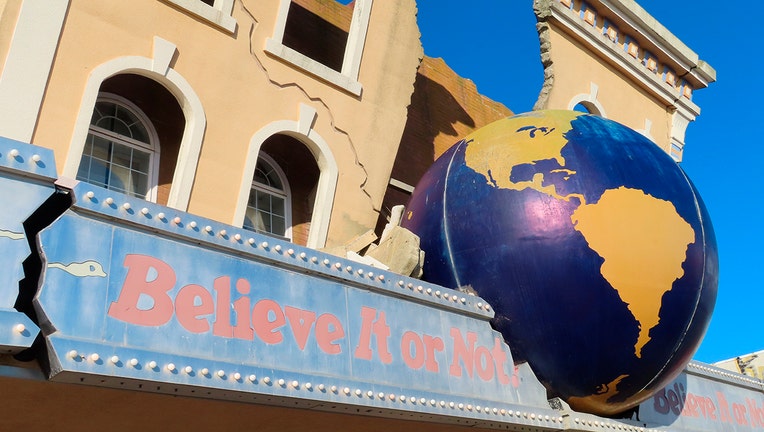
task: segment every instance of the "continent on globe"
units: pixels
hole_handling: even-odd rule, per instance
[[[635,347],[635,355],[640,358],[642,347],[650,341],[649,330],[658,324],[662,297],[684,273],[682,265],[686,258],[687,246],[695,240],[695,233],[691,225],[684,221],[671,203],[648,195],[639,190],[622,187],[617,189],[605,191],[598,202],[578,207],[571,218],[576,230],[582,233],[591,248],[604,259],[601,270],[603,276],[617,292],[639,323],[640,331]]]
[[[523,121],[518,123],[516,131],[501,122],[495,122],[484,127],[481,131],[485,137],[479,141],[467,141],[468,145],[465,154],[465,163],[479,173],[485,176],[487,181],[495,187],[511,190],[521,191],[528,188],[547,194],[555,198],[567,201],[572,197],[576,197],[584,204],[584,195],[578,194],[559,195],[555,185],[546,181],[545,174],[540,172],[534,174],[530,180],[514,181],[509,174],[513,167],[527,164],[532,165],[541,160],[554,160],[561,167],[550,172],[564,172],[569,176],[575,174],[574,170],[564,169],[566,162],[560,151],[567,143],[564,136],[571,128],[570,122],[576,117],[576,113],[571,111],[548,111],[546,116],[538,118],[539,123],[533,122],[530,126]],[[526,117],[532,119],[533,115],[531,114]]]
[[[491,304],[496,314],[491,324],[504,336],[516,361],[527,361],[551,397],[561,397],[577,410],[612,416],[636,406],[675,378],[691,359],[708,325],[715,301],[718,278],[718,261],[713,229],[706,210],[694,186],[674,160],[644,136],[609,119],[570,111],[541,111],[506,118],[473,132],[440,156],[416,186],[402,224],[419,236],[425,253],[424,279],[456,289],[473,290]]]

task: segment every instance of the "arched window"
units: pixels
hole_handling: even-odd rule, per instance
[[[155,201],[159,155],[158,139],[153,126],[144,113],[128,100],[113,94],[103,93],[99,97],[95,105],[76,178],[105,188],[148,200]]]
[[[276,162],[266,154],[261,153],[258,158],[252,183],[245,216],[243,227],[255,231],[280,236],[291,240],[291,206],[290,191],[286,176]]]

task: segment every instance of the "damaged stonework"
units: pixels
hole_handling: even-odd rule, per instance
[[[350,260],[397,273],[406,276],[421,278],[423,273],[422,266],[424,262],[425,253],[420,247],[420,241],[419,237],[406,228],[402,228],[400,224],[405,208],[400,205],[393,207],[390,220],[376,244],[377,236],[371,231],[358,236],[345,244],[324,250],[324,252],[350,259]]]
[[[365,255],[385,264],[390,270],[400,274],[417,278],[422,278],[425,253],[420,247],[420,238],[409,230],[400,226],[405,209],[403,205],[393,207],[390,221],[385,228],[378,244],[372,244]]]
[[[550,4],[552,0],[534,0],[533,8],[537,18],[536,31],[537,29],[540,45],[540,53],[543,70],[544,78],[541,90],[537,99],[532,110],[539,110],[543,109],[547,106],[550,93],[554,85],[554,67],[551,54],[550,27],[546,20],[550,14]]]

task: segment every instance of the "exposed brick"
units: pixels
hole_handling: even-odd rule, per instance
[[[393,178],[414,186],[434,161],[439,156],[459,140],[475,130],[496,120],[513,115],[507,107],[480,94],[472,81],[459,76],[440,58],[433,58],[425,56],[420,65],[416,79],[414,92],[408,110],[408,118],[392,173]],[[408,194],[388,186],[376,231],[380,234],[390,210],[394,205],[407,204]]]

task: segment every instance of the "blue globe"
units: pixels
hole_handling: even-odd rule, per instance
[[[517,361],[527,361],[551,396],[564,398],[575,410],[613,416],[639,404],[676,377],[694,354],[707,328],[715,302],[718,277],[717,250],[711,220],[695,188],[676,162],[642,135],[618,123],[596,116],[570,111],[542,111],[514,116],[488,125],[458,142],[439,158],[419,182],[410,202],[402,225],[421,237],[421,247],[426,253],[423,276],[428,281],[481,295],[497,312],[492,322],[508,343]]]

